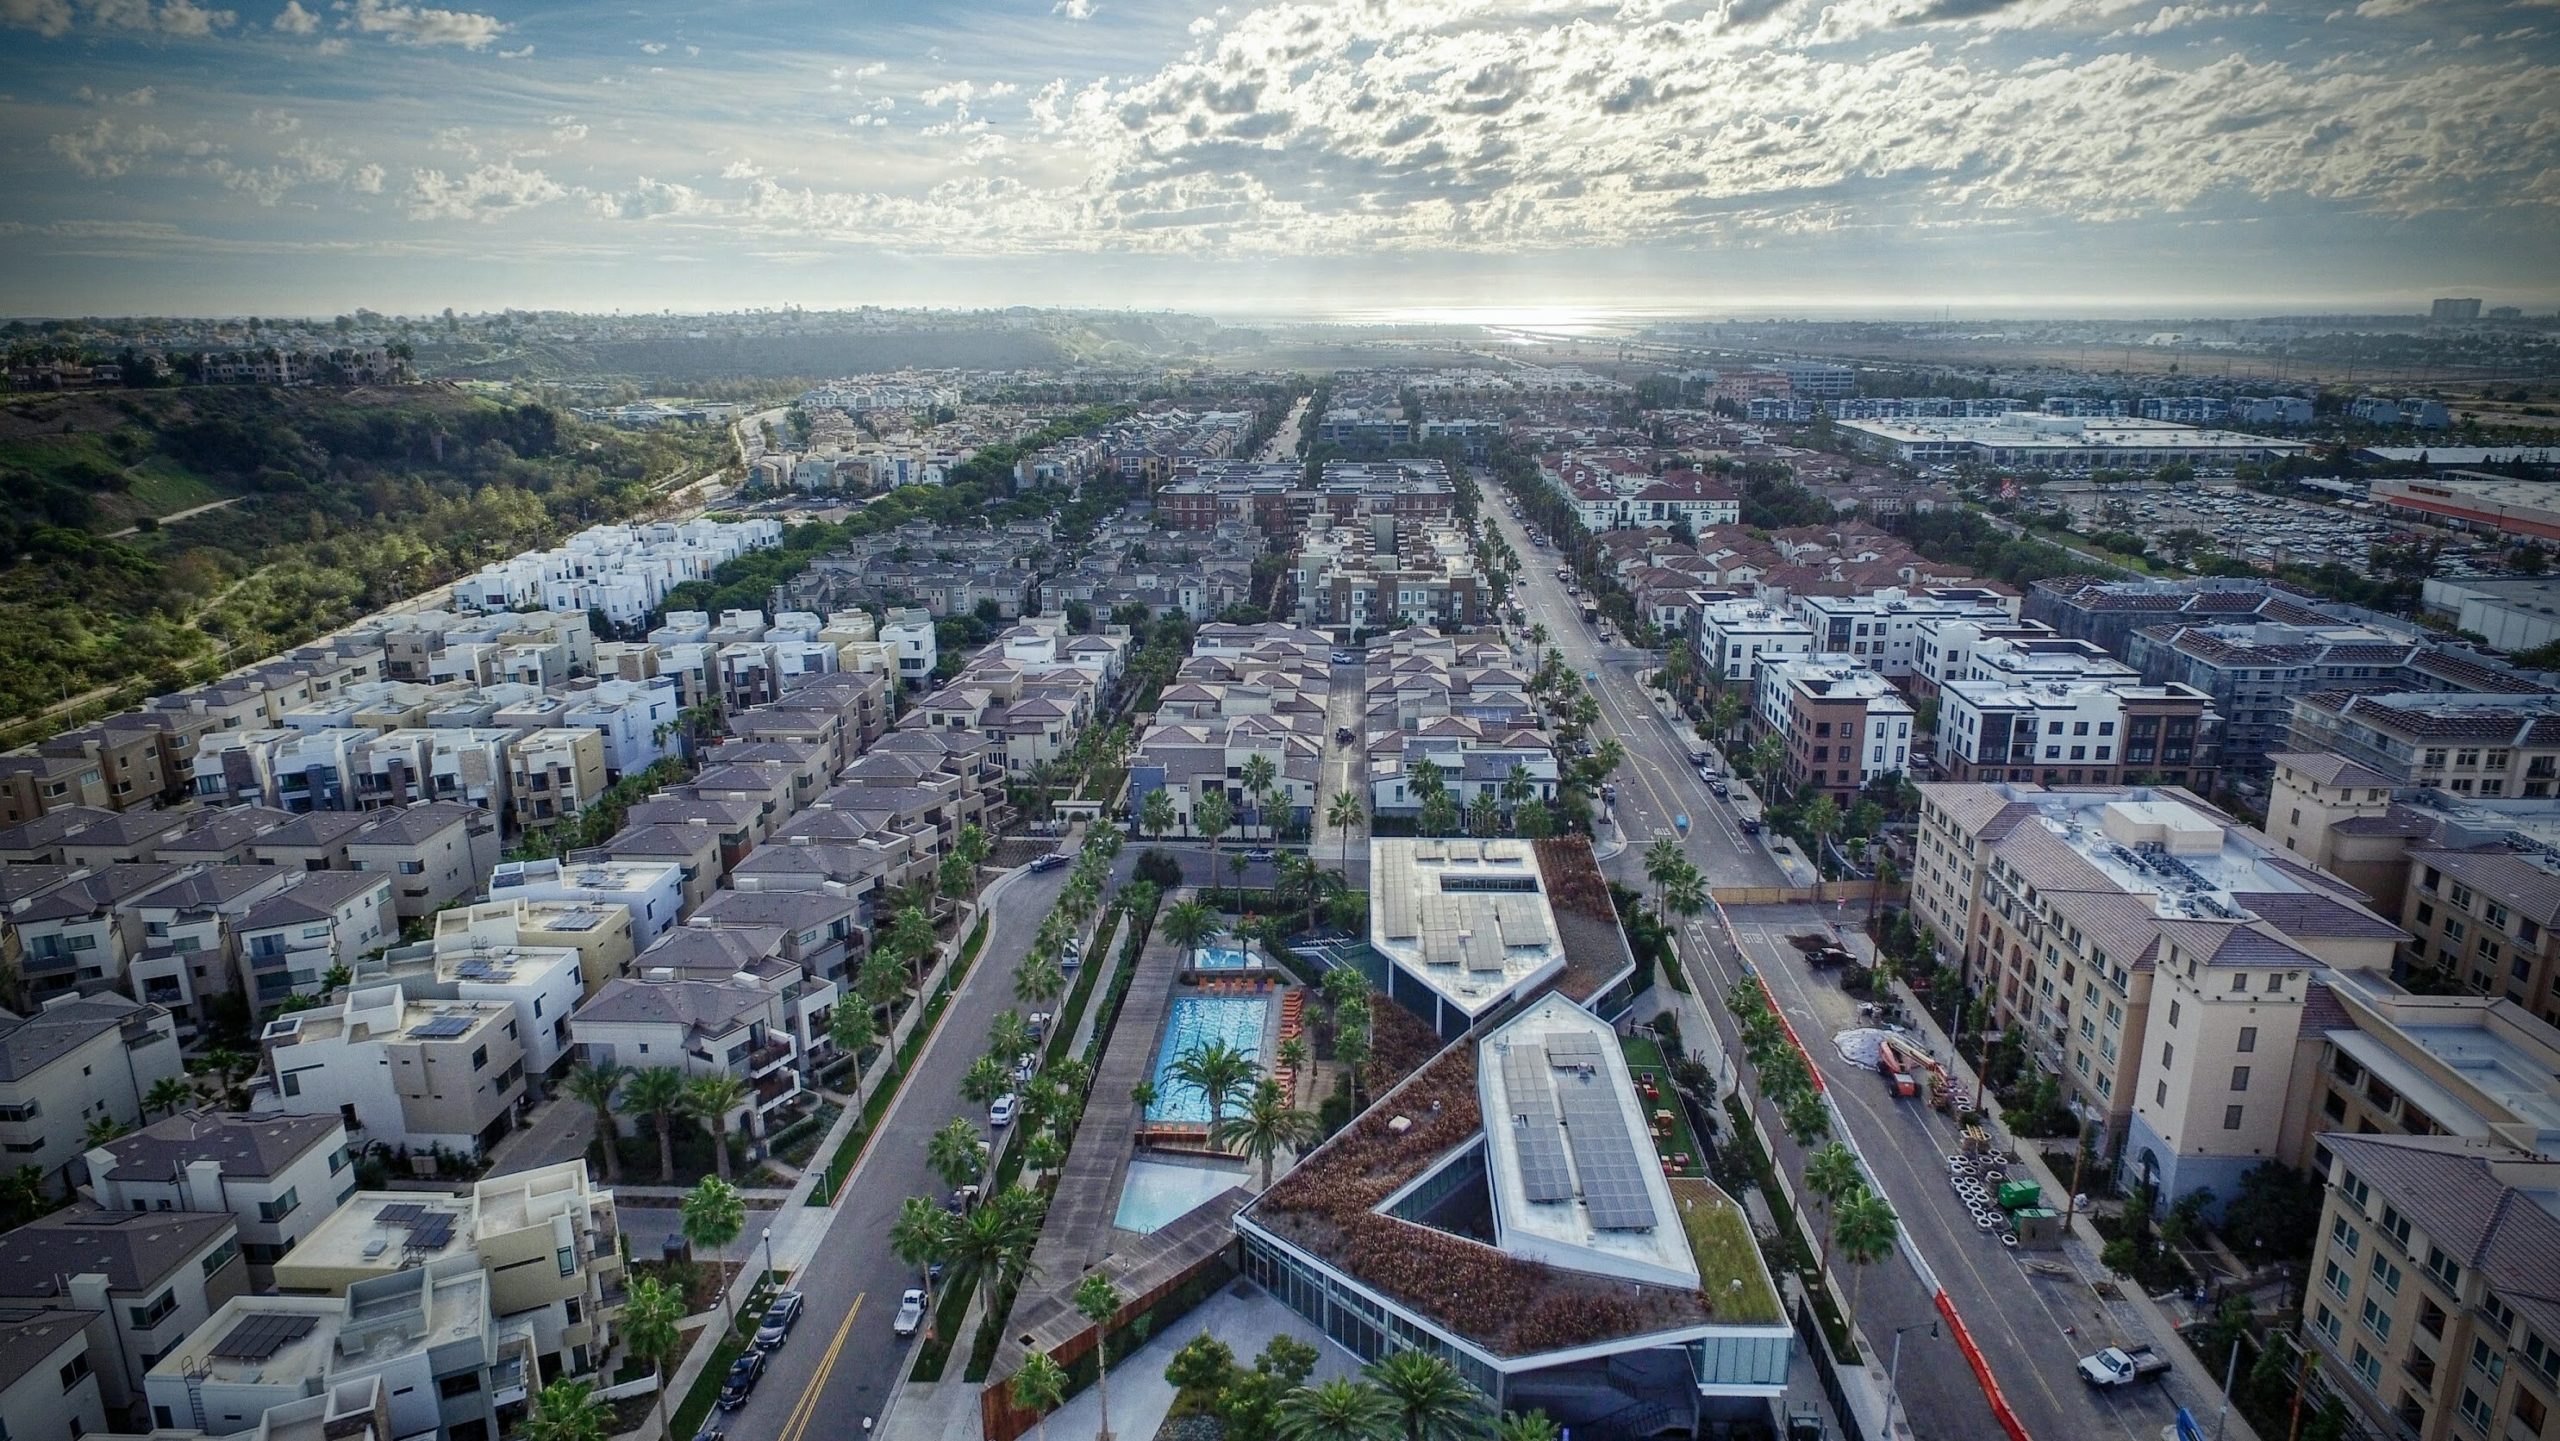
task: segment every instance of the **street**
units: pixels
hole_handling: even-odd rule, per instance
[[[2022,1424],[2035,1437],[2153,1441],[2184,1399],[2205,1410],[2203,1396],[2181,1397],[2179,1380],[2126,1393],[2092,1392],[2073,1373],[2076,1356],[2117,1340],[2180,1343],[2148,1334],[2132,1307],[2092,1289],[2094,1261],[2076,1271],[2065,1252],[2044,1253],[2029,1266],[1979,1232],[1946,1181],[1944,1157],[1958,1146],[1946,1119],[1890,1096],[1872,1070],[1847,1062],[1829,1042],[1835,1032],[1859,1024],[1855,1001],[1805,965],[1786,938],[1836,922],[1845,933],[1858,931],[1865,909],[1803,905],[1726,907],[1745,954],[1733,956],[1712,916],[1688,923],[1678,938],[1683,961],[1697,988],[1695,1011],[1715,1027],[1719,1046],[1739,1056],[1738,1034],[1721,999],[1742,976],[1741,961],[1759,972],[1811,1055],[1874,1185],[1901,1217],[1909,1240],[1946,1290]],[[1595,671],[1603,726],[1626,751],[1615,812],[1625,845],[1603,864],[1619,883],[1646,892],[1642,852],[1656,839],[1673,839],[1716,887],[1788,885],[1786,873],[1758,838],[1741,835],[1731,806],[1708,793],[1686,756],[1700,744],[1674,728],[1634,686],[1640,652],[1602,650],[1554,575],[1556,551],[1530,547],[1523,528],[1490,492],[1484,510],[1522,557],[1522,603],[1578,675]],[[1898,1395],[1914,1435],[1971,1439],[1998,1434],[1987,1401],[1939,1316],[1920,1274],[1898,1252],[1855,1283],[1858,1329],[1883,1354],[1902,1331]],[[1764,1105],[1763,1126],[1800,1194],[1803,1155]],[[1682,842],[1670,817],[1689,815],[1692,834]],[[1845,1304],[1852,1280],[1834,1265]],[[1693,1048],[1706,1038],[1684,1030]]]
[[[991,882],[982,900],[991,923],[983,951],[951,1001],[939,1034],[925,1047],[863,1163],[853,1174],[814,1255],[790,1283],[807,1297],[807,1310],[745,1406],[714,1422],[739,1441],[801,1441],[815,1419],[817,1435],[856,1434],[862,1417],[876,1417],[912,1355],[913,1343],[895,1338],[891,1328],[900,1292],[921,1280],[890,1253],[887,1237],[906,1196],[940,1197],[944,1190],[926,1162],[927,1141],[956,1115],[983,1121],[983,1110],[959,1099],[960,1078],[981,1051],[988,1026],[996,1013],[1015,1006],[1011,981],[1041,921],[1050,912],[1072,871],[1061,867],[1046,874],[1018,870]],[[968,1348],[963,1337],[950,1374],[956,1376]]]

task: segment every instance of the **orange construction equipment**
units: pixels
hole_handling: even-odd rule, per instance
[[[1881,1040],[1879,1050],[1879,1069],[1887,1078],[1897,1096],[1908,1097],[1917,1095],[1924,1083],[1928,1088],[1932,1105],[1943,1109],[1951,1087],[1950,1079],[1942,1066],[1924,1051],[1888,1035]]]

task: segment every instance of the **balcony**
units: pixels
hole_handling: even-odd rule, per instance
[[[796,1055],[796,1048],[790,1038],[782,1036],[750,1051],[748,1062],[750,1079],[759,1079],[790,1063]]]
[[[756,1079],[752,1084],[756,1109],[760,1112],[769,1111],[787,1102],[801,1090],[799,1078],[795,1072],[784,1070]]]

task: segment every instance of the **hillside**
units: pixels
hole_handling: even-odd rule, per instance
[[[651,481],[726,459],[721,432],[635,434],[579,426],[537,406],[509,407],[439,387],[276,391],[252,386],[59,394],[0,403],[0,655],[0,724],[106,688],[100,703],[130,699],[253,659],[586,523],[631,513],[649,502]],[[52,727],[20,725],[4,737],[19,744]]]

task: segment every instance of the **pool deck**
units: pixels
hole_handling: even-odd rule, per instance
[[[1185,998],[1208,999],[1260,999],[1264,1004],[1263,1029],[1254,1058],[1266,1075],[1275,1070],[1284,999],[1291,988],[1281,976],[1265,972],[1192,973],[1204,975],[1204,984],[1182,984],[1178,979],[1163,1003],[1163,1013],[1159,1016],[1152,1061],[1161,1064],[1171,1038],[1161,1033],[1174,1000]],[[1142,1114],[1134,1119],[1141,1139],[1159,1138],[1194,1147],[1205,1143],[1205,1123],[1182,1120],[1150,1120]],[[1158,1072],[1152,1063],[1146,1075],[1152,1080]],[[1228,989],[1258,985],[1263,988],[1251,991]]]

